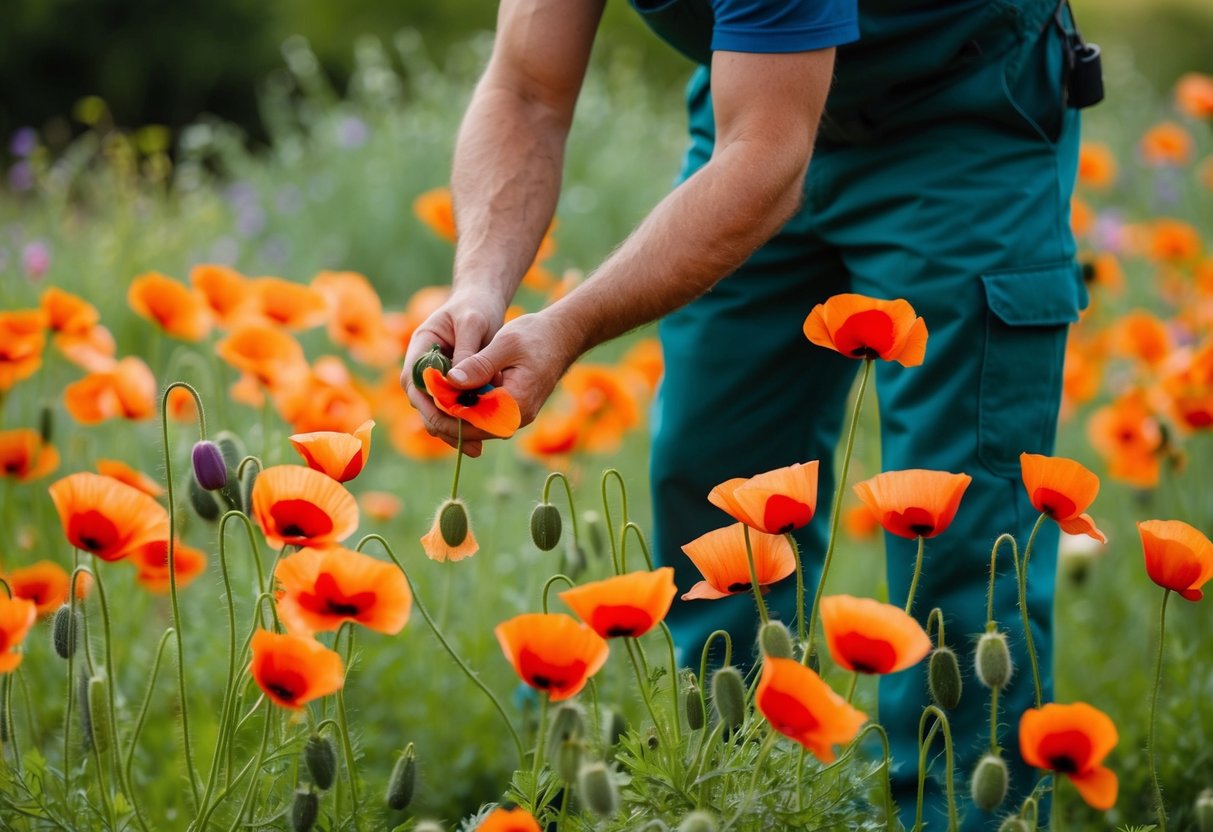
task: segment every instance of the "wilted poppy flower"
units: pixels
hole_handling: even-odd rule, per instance
[[[31,376],[41,365],[41,357],[46,339],[46,314],[40,309],[27,310],[0,311],[0,393],[9,390],[16,382]]]
[[[358,523],[358,508],[353,496],[332,478],[304,466],[281,465],[267,468],[258,475],[252,489],[252,511],[270,546],[276,548],[288,545],[323,547],[334,545],[354,532]]]
[[[129,305],[139,315],[155,323],[169,335],[189,341],[199,341],[209,333],[211,325],[210,312],[202,295],[158,272],[149,272],[135,278],[130,284],[127,297]]]
[[[422,193],[414,200],[413,207],[414,214],[428,227],[442,238],[453,243],[456,238],[456,232],[451,193],[448,187],[440,187]]]
[[[353,621],[378,632],[394,635],[406,625],[411,609],[412,597],[406,577],[394,565],[353,550],[333,547],[325,549],[305,548],[280,560],[274,574],[280,589],[277,602],[278,613],[290,631],[306,633],[335,630],[345,621]]]
[[[194,287],[201,293],[215,320],[222,326],[230,326],[247,312],[252,301],[249,280],[236,270],[225,266],[213,264],[198,264],[191,269],[190,280]]]
[[[893,360],[907,367],[920,365],[924,358],[928,332],[923,319],[916,317],[913,307],[904,299],[884,300],[846,293],[833,296],[824,303],[816,305],[805,320],[804,333],[810,342],[834,350],[847,357]]]
[[[723,598],[728,595],[751,592],[752,587],[746,549],[744,524],[738,523],[708,533],[681,547],[705,578],[681,596],[682,600]],[[792,574],[795,569],[795,557],[786,537],[754,531],[750,533],[750,542],[759,586],[764,588]]]
[[[80,424],[95,424],[113,418],[139,420],[152,418],[156,411],[156,379],[144,360],[129,355],[105,371],[91,373],[78,381],[68,385],[64,390],[64,402],[67,410]]]
[[[1116,775],[1101,764],[1118,741],[1117,728],[1107,715],[1086,703],[1079,702],[1067,705],[1052,703],[1025,711],[1021,718],[1019,734],[1021,754],[1025,762],[1035,767],[1066,775],[1091,807],[1100,810],[1110,809],[1116,802],[1118,783]]]
[[[608,643],[590,628],[565,614],[521,614],[495,627],[495,634],[504,654],[524,682],[534,688],[548,693],[552,701],[565,700],[577,694],[606,661],[609,652]]]
[[[97,471],[104,476],[110,477],[140,490],[152,497],[160,497],[165,493],[165,489],[155,480],[143,473],[118,460],[98,459],[96,465]]]
[[[79,472],[58,480],[48,488],[60,518],[66,539],[78,549],[88,552],[105,561],[113,561],[123,558],[136,548],[148,542],[168,539],[169,516],[164,507],[142,491],[108,477],[88,472]]]
[[[324,323],[327,317],[328,307],[322,295],[308,286],[281,278],[268,276],[255,278],[250,282],[250,289],[253,300],[248,314],[258,316],[265,322],[291,330],[299,331],[309,329]]]
[[[1102,143],[1082,142],[1080,149],[1078,168],[1078,180],[1082,185],[1099,190],[1107,189],[1115,180],[1117,171],[1116,159],[1110,149]]]
[[[254,376],[261,385],[272,389],[277,389],[301,382],[308,373],[308,365],[302,347],[295,338],[275,327],[253,323],[241,323],[236,325],[228,336],[215,345],[216,353],[225,361],[237,369]]]
[[[1213,117],[1213,76],[1195,72],[1189,72],[1180,77],[1175,88],[1175,103],[1179,110],[1190,117],[1199,119]]]
[[[16,569],[4,576],[9,585],[14,597],[31,601],[35,606],[39,616],[51,614],[68,599],[70,578],[67,572],[56,563],[46,560],[42,560],[30,565]]]
[[[358,476],[361,472],[369,455],[372,428],[376,425],[373,420],[367,420],[351,434],[331,431],[322,431],[292,435],[289,439],[296,451],[303,457],[309,468],[322,472],[339,482],[346,482]]]
[[[845,669],[867,674],[888,674],[898,672],[916,664],[931,651],[931,641],[919,623],[911,616],[898,607],[867,598],[859,598],[848,595],[824,596],[821,601],[821,618],[829,653],[836,663]]]
[[[487,385],[477,390],[462,390],[451,385],[439,370],[427,367],[423,373],[427,392],[431,395],[436,406],[443,412],[453,417],[465,420],[471,425],[495,436],[507,438],[517,430],[521,422],[521,416],[517,403],[506,390]]]
[[[933,537],[943,532],[953,520],[964,492],[971,481],[970,475],[920,469],[908,469],[883,473],[854,485],[854,491],[873,513],[886,531],[904,538]]]
[[[813,516],[817,504],[818,461],[814,460],[806,463],[798,463],[751,477],[731,479],[714,487],[708,496],[710,502],[750,527],[769,534],[784,534],[807,525]]]
[[[428,532],[420,539],[424,552],[430,559],[438,562],[459,561],[475,554],[479,548],[478,543],[474,535],[469,521],[464,538],[458,545],[453,546],[447,543],[441,531],[441,521],[443,512],[450,503],[444,502],[439,508]],[[466,518],[466,508],[463,514]]]
[[[383,491],[368,491],[359,495],[357,499],[363,514],[375,520],[384,521],[389,521],[398,515],[403,506],[402,500],[394,494]]]
[[[149,542],[133,550],[130,555],[130,560],[137,566],[136,580],[148,590],[158,594],[168,593],[170,589],[170,572],[168,558],[168,540],[164,539]],[[175,563],[175,575],[178,589],[183,588],[206,571],[207,559],[205,553],[199,549],[184,545],[178,540],[173,547],[173,556]]]
[[[22,654],[16,650],[24,639],[37,617],[35,603],[22,598],[9,598],[0,593],[0,673],[12,672],[21,662]]]
[[[811,669],[792,659],[766,657],[763,661],[762,674],[755,696],[755,706],[775,730],[795,741],[811,752],[822,762],[828,764],[836,759],[835,745],[850,743],[867,719],[866,715],[854,708],[835,692]]]
[[[42,294],[40,300],[41,307],[46,314],[47,325],[54,333],[72,335],[85,335],[100,321],[99,313],[95,306],[76,295],[53,286],[47,288]]]
[[[533,816],[524,809],[520,808],[509,810],[499,807],[488,814],[485,818],[476,828],[477,832],[542,832],[542,829]]]
[[[1140,143],[1140,152],[1145,163],[1152,166],[1181,166],[1191,161],[1193,154],[1194,144],[1191,134],[1181,126],[1173,122],[1162,122],[1150,128],[1143,137]]]
[[[252,659],[249,668],[252,677],[269,699],[282,707],[298,709],[310,701],[336,692],[344,685],[344,669],[339,654],[309,637],[290,634],[278,634],[258,629],[251,641]]]
[[[22,482],[37,479],[50,473],[58,466],[60,459],[58,452],[52,445],[43,442],[39,432],[31,429],[22,428],[0,432],[0,477],[12,477]]]
[[[1213,543],[1197,529],[1181,521],[1150,520],[1136,523],[1142,542],[1148,576],[1158,585],[1176,592],[1188,601],[1199,601],[1203,596],[1202,586],[1213,576]]]
[[[1065,458],[1023,453],[1020,456],[1023,481],[1030,501],[1036,510],[1054,519],[1062,530],[1070,534],[1085,534],[1102,543],[1106,543],[1106,537],[1095,525],[1093,520],[1085,511],[1095,499],[1100,485],[1098,476],[1076,461]]]
[[[559,596],[581,619],[603,638],[622,637],[639,638],[662,621],[668,612],[677,591],[673,567],[663,567],[651,572],[636,572],[589,583],[561,592]]]

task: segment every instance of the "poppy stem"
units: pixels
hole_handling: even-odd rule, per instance
[[[786,532],[785,536],[793,552],[796,572],[796,610],[797,644],[804,644],[806,639],[805,613],[804,606],[804,577],[800,549],[792,533]]]
[[[925,536],[919,535],[915,565],[905,607],[905,613],[910,614],[912,609],[914,598],[921,573],[921,569],[923,560],[925,545]]]
[[[463,423],[463,419],[457,419],[457,434],[456,457],[451,489],[451,500],[457,499],[459,478],[461,469],[463,437],[462,427]]]
[[[751,580],[751,589],[755,597],[761,622],[765,624],[769,622],[769,614],[762,596],[762,590],[758,580],[753,554],[749,526],[743,523],[743,532],[746,549],[747,563]]]
[[[134,782],[131,773],[135,752],[151,703],[155,690],[155,686],[165,647],[172,635],[171,627],[163,633],[158,644],[150,675],[146,693],[133,729],[123,768],[125,780],[128,784]],[[132,792],[132,805],[135,806]]]
[[[567,496],[573,540],[574,544],[579,544],[579,532],[577,522],[577,517],[571,485],[566,475],[562,472],[556,471],[549,474],[545,480],[542,498],[545,503],[550,502],[549,497],[551,483],[558,478],[562,482]]]
[[[1003,533],[995,540],[991,551],[988,589],[987,596],[987,630],[992,625],[996,624],[994,616],[994,590],[996,571],[996,560],[1001,545],[1004,541],[1010,543],[1013,562],[1018,576],[1018,548],[1014,536],[1008,533]]]
[[[530,796],[530,809],[533,815],[539,815],[538,797],[539,787],[539,775],[542,770],[547,719],[550,696],[546,693],[540,693],[540,714],[536,732],[535,747],[532,758],[531,781],[532,790]]]
[[[267,703],[262,735],[257,754],[252,764],[252,776],[238,811],[235,815],[228,832],[235,832],[240,828],[251,797],[255,788],[261,780],[258,775],[263,762],[271,726],[277,715],[274,709]],[[206,829],[205,818],[203,822],[198,829]],[[258,704],[265,700],[263,696]]]
[[[778,735],[774,730],[769,730],[764,740],[754,764],[751,780],[737,813],[729,824],[730,828],[748,810],[754,796],[760,774]]]
[[[1163,656],[1165,629],[1165,615],[1171,589],[1167,588],[1164,592],[1160,614],[1158,649],[1154,683],[1152,692],[1147,743],[1147,754],[1149,758],[1151,777],[1155,795],[1156,813],[1158,821],[1159,832],[1166,832],[1166,810],[1157,769],[1157,752],[1155,741],[1156,711],[1162,676]]]
[[[802,659],[802,664],[809,666],[813,651],[816,632],[816,622],[821,598],[837,541],[842,499],[846,484],[862,404],[874,361],[869,358],[864,360],[864,366],[848,430],[844,451],[843,462],[831,509],[830,532],[821,574],[815,593],[808,624],[808,641]]]
[[[354,828],[361,832],[359,787],[356,772],[356,760],[351,739],[344,696],[344,683],[336,692],[337,715],[344,754],[346,758],[346,772],[350,787],[353,810]],[[348,678],[354,657],[354,632],[352,624],[348,621],[343,623],[334,640],[334,647],[343,629],[346,633],[347,653],[345,660],[345,673]]]
[[[679,707],[680,702],[676,680],[678,676],[678,667],[674,642],[671,631],[664,621],[660,624],[667,646],[671,681],[670,690],[674,729],[675,743],[680,744],[682,739],[681,722]]]
[[[604,471],[601,481],[601,496],[604,513],[604,518],[612,555],[612,561],[616,574],[623,574],[619,549],[607,494],[607,484],[609,479],[614,478],[619,485],[622,518],[621,527],[625,527],[628,522],[628,504],[626,487],[621,474],[617,469],[609,468]]]
[[[1026,593],[1028,563],[1034,541],[1037,534],[1047,516],[1041,512],[1031,532],[1021,560],[1016,560],[1016,567],[1019,595],[1019,605],[1024,626],[1025,642],[1031,667],[1035,691],[1035,703],[1036,709],[1042,707],[1043,695],[1038,663],[1032,633],[1030,615],[1027,604]]]
[[[876,722],[869,722],[857,735],[851,745],[856,748],[866,733],[873,732],[879,735],[882,747],[884,764],[883,793],[886,821],[886,830],[890,832],[901,828],[897,821],[897,816],[892,797],[890,769],[891,765],[891,759],[889,742],[887,734],[883,726]]]
[[[992,687],[991,692],[990,721],[990,753],[997,756],[1000,750],[997,739],[998,708],[999,692],[999,687]]]
[[[623,526],[621,537],[621,566],[625,574],[627,569],[626,553],[627,531],[632,530],[641,548],[646,564],[648,570],[652,571],[654,567],[650,549],[639,525],[634,522],[629,522]]]
[[[853,704],[854,696],[856,692],[859,679],[859,671],[853,671],[846,699],[848,704]]]
[[[566,575],[558,573],[550,577],[545,583],[542,592],[542,609],[546,615],[549,611],[549,595],[550,589],[555,582],[562,581],[570,588],[575,588],[576,585],[574,581]]]
[[[72,648],[67,655],[67,701],[64,719],[64,746],[63,765],[64,791],[67,796],[71,794],[71,780],[72,768],[70,758],[72,717],[74,710],[75,682],[74,657],[83,635],[77,628],[77,582],[84,569],[78,565],[79,550],[75,550],[74,557],[75,564],[69,583],[68,603],[71,623],[70,629],[72,636],[70,643]],[[81,620],[79,627],[82,631],[83,625]]]
[[[632,637],[623,639],[637,678],[638,686],[644,702],[663,746],[668,746],[668,738],[654,708],[649,690],[647,667],[642,671],[643,651],[641,658],[637,658],[635,651],[639,646]]]
[[[519,760],[520,769],[525,765],[526,752],[521,738],[498,698],[463,660],[438,628],[434,620],[420,598],[415,585],[386,539],[377,534],[369,534],[362,538],[356,546],[356,550],[361,552],[366,544],[372,540],[379,543],[393,562],[405,577],[413,597],[414,603],[435,636],[452,659],[469,680],[489,698],[508,730],[515,745]]]
[[[12,714],[12,689],[16,678],[16,673],[7,673],[4,680],[3,707],[3,713],[0,717],[3,721],[4,732],[0,739],[12,746],[14,769],[20,773],[22,766],[18,741]]]
[[[701,653],[701,659],[699,671],[700,688],[702,692],[707,669],[708,659],[711,646],[718,637],[723,639],[725,643],[725,651],[724,660],[721,666],[730,666],[732,656],[732,640],[729,632],[721,628],[712,632],[705,641]],[[706,700],[705,702],[705,714],[706,712]]]
[[[946,767],[946,790],[948,805],[948,832],[955,832],[958,828],[958,819],[954,791],[954,766],[953,747],[949,723],[945,713],[935,705],[929,705],[924,710],[920,719],[918,733],[919,747],[917,804],[914,832],[921,830],[925,776],[927,766],[926,756],[933,739],[941,728],[944,735]],[[929,731],[926,730],[926,721],[928,716],[936,718]]]

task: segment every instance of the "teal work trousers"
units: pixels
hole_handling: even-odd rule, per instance
[[[950,529],[929,541],[913,613],[923,624],[934,606],[944,612],[948,642],[960,659],[965,685],[962,703],[951,715],[964,830],[997,829],[998,815],[982,813],[967,802],[968,775],[988,744],[989,695],[973,676],[973,648],[986,623],[986,587],[992,543],[1007,531],[1023,546],[1037,518],[1021,482],[1019,454],[1053,453],[1067,328],[1087,301],[1068,223],[1078,146],[1078,114],[1062,104],[1058,37],[1046,33],[1019,53],[997,60],[943,91],[956,105],[933,99],[927,123],[906,123],[857,143],[818,146],[810,166],[801,211],[736,273],[660,324],[667,371],[654,410],[651,470],[657,557],[674,568],[680,593],[700,579],[680,546],[733,520],[707,502],[708,490],[722,481],[809,460],[821,460],[817,517],[798,533],[811,599],[821,568],[835,483],[832,461],[843,430],[847,400],[860,362],[808,343],[801,329],[812,306],[842,292],[909,300],[930,331],[924,364],[913,368],[877,361],[866,408],[879,406],[881,470],[923,468],[968,473],[973,478]],[[1017,724],[1034,700],[1013,569],[1007,557],[996,571],[994,615],[1009,637],[1016,673],[1002,697],[999,739],[1012,770],[1012,794],[1002,810],[1014,809],[1037,780],[1018,757]],[[917,777],[917,727],[928,698],[925,663],[879,681],[879,718],[891,738],[894,787],[906,828],[912,825]],[[756,633],[753,597],[742,595],[715,601],[677,601],[669,619],[685,665],[695,665],[707,634],[720,627],[729,630],[744,656]],[[1028,601],[1047,701],[1051,696],[1052,623],[1058,531],[1047,521],[1037,536],[1030,565]],[[890,603],[904,604],[916,554],[915,541],[886,536],[887,584]],[[692,169],[711,155],[709,79],[702,75],[692,86]],[[791,625],[795,606],[794,580],[789,577],[767,595],[772,613]],[[938,783],[928,786],[927,829],[946,829],[943,798]],[[879,592],[880,576],[873,576],[869,595]],[[848,557],[844,538],[835,558]]]

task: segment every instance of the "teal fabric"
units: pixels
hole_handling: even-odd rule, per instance
[[[987,744],[988,696],[972,676],[972,649],[985,624],[985,588],[991,545],[999,533],[1012,532],[1023,545],[1036,519],[1020,479],[1020,452],[1053,452],[1066,333],[1086,301],[1069,228],[1069,202],[1077,165],[1078,114],[1061,106],[1061,34],[1019,27],[1002,55],[918,101],[919,122],[907,111],[856,140],[820,142],[809,169],[802,210],[734,275],[660,324],[667,371],[654,409],[652,466],[656,556],[674,568],[683,593],[700,578],[680,546],[732,520],[706,502],[707,491],[722,481],[812,459],[822,460],[817,517],[798,535],[812,588],[821,568],[834,483],[830,462],[841,434],[849,391],[860,363],[808,343],[801,329],[811,307],[842,291],[910,301],[930,332],[924,365],[913,368],[877,361],[868,408],[879,406],[881,469],[927,468],[969,473],[973,478],[950,530],[927,542],[924,571],[913,611],[921,622],[936,605],[945,611],[948,639],[966,673],[964,699],[952,716],[965,830],[996,829],[999,818],[976,811],[966,800],[968,774]],[[894,785],[907,829],[913,824],[917,724],[926,699],[925,664],[880,681],[880,719],[890,733],[895,762]],[[1013,801],[1028,792],[1037,778],[1018,760],[1017,720],[1033,700],[1013,571],[1004,561],[996,580],[995,615],[1009,636],[1017,673],[1003,698],[1000,741],[1012,765]],[[719,626],[731,630],[743,656],[754,635],[753,599],[738,596],[718,601],[677,602],[669,619],[685,663],[695,664],[705,636]],[[1050,521],[1036,537],[1030,568],[1028,601],[1048,699],[1051,695],[1052,611],[1058,532]],[[702,166],[712,149],[710,78],[702,72],[689,87],[692,141],[684,176]],[[915,541],[886,538],[890,602],[904,604],[916,550]],[[790,578],[768,594],[773,612],[791,623],[795,588]],[[937,783],[928,789],[927,828],[945,829],[944,804]],[[862,436],[859,459],[872,459],[875,436]],[[851,482],[878,472],[855,468]]]

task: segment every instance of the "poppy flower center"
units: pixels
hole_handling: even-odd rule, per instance
[[[867,310],[850,315],[832,336],[838,351],[842,354],[857,358],[877,358],[891,350],[895,342],[895,330],[893,321],[887,313],[877,310]]]
[[[730,593],[742,593],[750,591],[752,584],[751,582],[733,582],[727,586],[726,591]]]
[[[1086,734],[1076,730],[1068,730],[1049,735],[1042,740],[1040,748],[1041,757],[1045,760],[1049,768],[1060,773],[1073,774],[1085,769],[1092,750],[1091,740]]]
[[[7,474],[16,475],[23,473],[26,467],[25,461],[20,459],[12,459],[5,462],[4,469]]]
[[[460,392],[455,399],[456,403],[465,407],[475,407],[478,403],[481,395],[476,391],[468,390]]]
[[[590,623],[594,630],[607,638],[616,637],[636,637],[648,631],[653,625],[652,616],[644,610],[633,606],[623,605],[605,605],[595,608]]]
[[[374,606],[377,597],[374,591],[357,592],[348,595],[338,586],[336,578],[331,573],[322,573],[316,579],[313,593],[304,592],[299,595],[299,604],[313,613],[346,617],[355,617]]]
[[[584,679],[587,667],[586,661],[576,659],[567,664],[557,664],[546,660],[530,649],[522,649],[519,655],[519,663],[520,675],[536,688],[559,693],[574,687]]]
[[[839,652],[855,671],[867,674],[887,674],[895,664],[897,656],[894,646],[885,640],[871,638],[861,633],[852,632],[843,634],[835,643]]]
[[[99,511],[92,509],[73,516],[68,525],[68,538],[80,548],[96,554],[108,551],[120,542],[121,536],[115,523]]]
[[[763,523],[766,529],[775,534],[784,534],[808,524],[812,517],[813,512],[809,505],[784,495],[776,494],[767,499],[764,509]]]
[[[808,707],[792,695],[781,691],[767,690],[762,696],[762,711],[776,730],[788,736],[797,737],[817,729],[821,723]]]
[[[292,671],[280,670],[274,678],[266,679],[264,683],[265,690],[284,702],[292,703],[306,691],[307,687],[306,679],[300,674]]]
[[[1064,494],[1047,487],[1041,487],[1036,489],[1033,495],[1033,505],[1040,511],[1052,517],[1064,519],[1069,518],[1078,513],[1078,508],[1074,501]]]
[[[39,607],[43,602],[49,591],[49,587],[44,583],[30,583],[21,587],[19,592],[14,593],[18,596],[32,602]]]
[[[889,525],[896,529],[900,529],[910,533],[902,535],[909,537],[929,537],[933,535],[936,529],[936,519],[930,511],[921,507],[909,507],[903,513],[892,512]]]
[[[278,500],[271,508],[269,512],[282,537],[302,540],[320,537],[331,532],[333,528],[333,520],[325,511],[310,501],[299,499]]]

